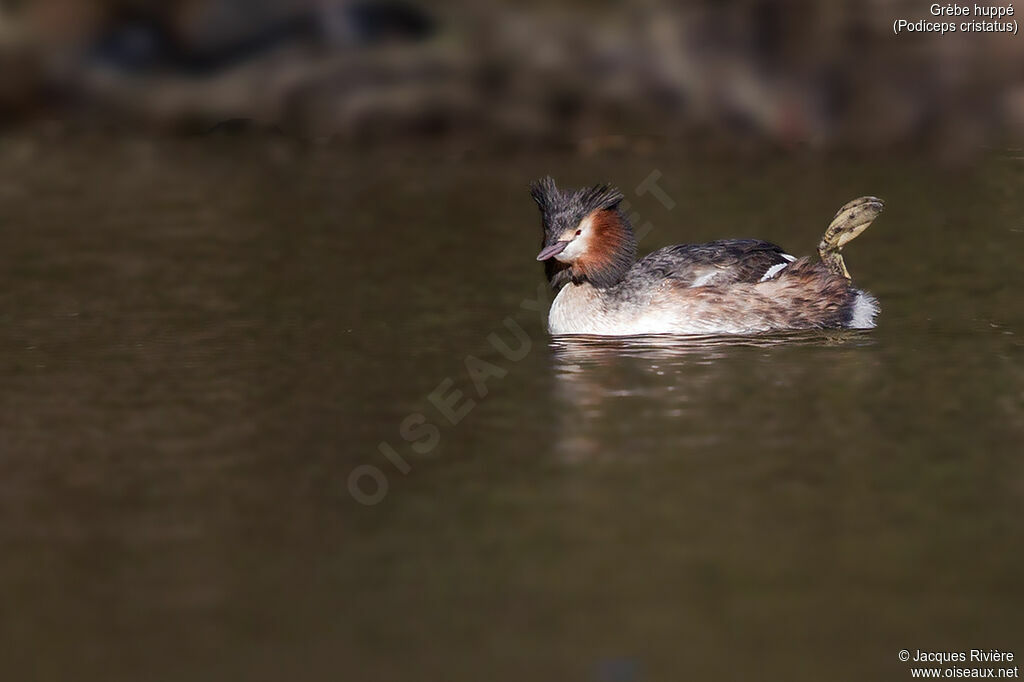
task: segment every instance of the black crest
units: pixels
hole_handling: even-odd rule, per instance
[[[620,191],[607,183],[577,190],[560,191],[552,177],[547,176],[530,184],[530,193],[541,211],[545,235],[545,244],[554,241],[561,232],[574,226],[595,210],[616,210],[625,197]]]
[[[555,222],[554,218],[564,218],[561,222],[579,222],[594,211],[617,208],[624,200],[623,193],[609,184],[597,184],[592,187],[562,191],[558,187],[551,175],[529,183],[529,194],[537,204],[546,223]]]

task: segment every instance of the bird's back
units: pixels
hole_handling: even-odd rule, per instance
[[[766,241],[751,239],[717,240],[701,244],[684,244],[666,247],[652,252],[635,264],[627,273],[625,281],[635,286],[647,284],[660,284],[668,278],[677,287],[721,286],[738,283],[755,283],[774,274],[796,259],[777,245]]]

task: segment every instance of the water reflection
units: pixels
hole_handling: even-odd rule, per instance
[[[868,345],[874,343],[871,331],[862,330],[811,330],[778,333],[747,335],[645,335],[618,337],[579,335],[565,335],[552,338],[551,347],[555,358],[560,361],[558,367],[560,371],[575,371],[579,363],[612,361],[625,357],[656,359],[673,357],[694,358],[700,361],[712,360],[733,349],[745,347],[756,348],[770,348],[784,345],[827,346],[852,345]]]
[[[872,359],[857,350],[869,349],[877,343],[870,331],[810,331],[742,336],[691,336],[653,335],[629,337],[562,336],[551,340],[560,425],[556,447],[563,461],[576,462],[615,452],[608,428],[617,428],[621,447],[629,452],[664,453],[666,443],[689,449],[720,446],[736,433],[760,423],[760,448],[773,438],[771,410],[780,405],[800,406],[810,418],[829,419],[807,396],[808,391],[819,393],[845,392],[852,383],[861,385],[876,373]],[[846,420],[856,419],[855,410],[844,410]]]

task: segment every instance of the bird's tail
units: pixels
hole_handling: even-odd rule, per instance
[[[876,197],[866,196],[853,200],[841,207],[825,232],[818,246],[818,251],[822,261],[831,272],[848,280],[851,278],[840,252],[842,248],[869,227],[874,220],[883,210],[884,202]]]

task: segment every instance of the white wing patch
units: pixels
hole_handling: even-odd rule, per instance
[[[772,278],[778,275],[778,273],[788,266],[789,263],[782,263],[771,266],[760,279],[759,282],[763,282]]]
[[[788,262],[772,265],[762,276],[759,281],[760,283],[773,278],[778,275],[781,271],[791,263],[797,261],[796,257],[789,254],[778,254]],[[710,284],[721,272],[713,270],[712,271],[701,275],[695,279],[690,286],[692,288],[704,286]]]
[[[715,271],[711,271],[696,278],[690,286],[692,288],[703,286],[709,283],[719,273]]]

